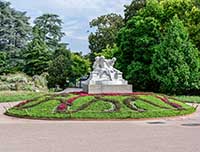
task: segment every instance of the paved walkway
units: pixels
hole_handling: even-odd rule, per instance
[[[186,117],[171,118],[137,121],[51,121],[29,120],[14,118],[3,115],[5,109],[18,103],[0,103],[0,152],[63,152],[67,151],[74,152],[136,152],[200,152],[200,108],[196,113]]]

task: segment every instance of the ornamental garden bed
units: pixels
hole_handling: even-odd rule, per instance
[[[5,114],[11,116],[19,117],[23,118],[42,119],[79,119],[129,119],[152,118],[176,116],[190,114],[195,112],[195,108],[186,104],[182,101],[169,96],[151,93],[136,92],[129,94],[87,94],[83,92],[77,92],[79,93],[57,94],[49,94],[45,95],[29,100],[22,102],[14,107],[7,110]]]

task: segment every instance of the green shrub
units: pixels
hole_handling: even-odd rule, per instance
[[[163,36],[161,43],[155,47],[155,53],[153,56],[151,67],[151,72],[152,76],[159,84],[159,91],[163,92],[174,93],[183,93],[189,91],[196,90],[200,89],[200,75],[199,71],[200,69],[199,52],[189,40],[189,34],[187,30],[177,16],[174,16],[170,23],[166,29],[166,31]]]
[[[44,91],[48,90],[47,86],[47,82],[45,74],[43,74],[40,76],[35,76],[31,77],[26,75],[27,74],[21,73],[14,73],[16,74],[12,74],[2,75],[0,77],[0,89],[1,91],[8,90],[18,90],[35,91]]]

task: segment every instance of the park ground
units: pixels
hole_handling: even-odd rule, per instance
[[[45,152],[63,152],[63,150],[77,152],[109,152],[113,151],[122,152],[173,152],[196,152],[200,151],[199,143],[200,137],[200,109],[198,108],[196,113],[186,116],[176,117],[172,118],[150,119],[135,121],[130,120],[122,121],[51,121],[33,120],[14,118],[3,115],[6,109],[18,103],[19,102],[13,102],[9,103],[0,103],[0,152],[34,152],[38,151]]]

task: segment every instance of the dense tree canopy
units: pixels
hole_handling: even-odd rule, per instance
[[[0,51],[10,51],[20,49],[24,47],[28,40],[31,28],[28,21],[29,19],[29,17],[27,17],[25,12],[16,11],[16,10],[10,7],[10,3],[8,2],[0,1]]]
[[[8,58],[6,53],[4,52],[0,52],[0,74],[7,73],[7,69],[8,63],[7,58]]]
[[[8,57],[10,68],[14,67],[15,69],[20,59],[20,51],[25,47],[27,43],[30,38],[31,28],[28,21],[29,21],[29,17],[26,16],[26,12],[23,12],[17,11],[11,7],[9,2],[7,2],[0,0],[0,51],[3,52],[7,52],[5,53],[9,56]]]
[[[91,51],[91,57],[93,61],[95,54],[95,53],[99,53],[109,45],[110,46],[112,47],[114,45],[117,34],[117,33],[122,27],[124,25],[122,16],[112,13],[113,14],[104,15],[92,20],[90,23],[91,28],[95,28],[97,30],[89,35],[89,47]]]
[[[146,3],[146,0],[133,0],[130,5],[125,5],[125,11],[124,9],[125,16],[124,21],[125,19],[125,23],[129,20],[134,16],[136,16],[138,11],[142,8],[145,7]]]
[[[170,93],[183,93],[184,91],[199,90],[199,59],[198,46],[199,36],[198,27],[200,24],[198,15],[199,7],[191,0],[147,0],[146,5],[139,10],[137,12],[132,18],[128,20],[124,28],[122,28],[118,34],[117,43],[118,48],[118,53],[117,57],[119,62],[118,66],[124,73],[129,82],[134,84],[134,88],[137,90],[160,91]]]
[[[59,87],[63,89],[67,87],[69,83],[68,81],[71,75],[72,69],[71,56],[70,51],[65,48],[63,48],[56,50],[57,54],[56,54],[54,59],[50,62],[50,65],[48,69],[49,76],[47,78],[48,82],[48,86],[51,88],[55,88],[59,86]]]
[[[152,59],[151,69],[152,79],[155,79],[159,85],[159,89],[161,92],[176,93],[186,93],[196,90],[200,89],[200,66],[199,53],[197,49],[189,40],[189,34],[187,30],[177,16],[174,16],[173,18],[167,26],[165,30],[166,31],[162,37],[162,41],[155,47],[155,52]]]
[[[119,62],[118,67],[124,74],[129,81],[129,82],[134,84],[135,88],[145,90],[149,90],[150,88],[154,88],[154,84],[152,80],[150,78],[150,69],[149,65],[151,64],[151,57],[154,53],[154,51],[153,47],[157,44],[159,43],[160,32],[159,31],[160,24],[158,20],[157,20],[153,17],[147,17],[145,18],[138,16],[132,18],[124,28],[122,28],[118,36],[117,43],[118,46],[120,51],[120,55],[118,56],[117,57]]]
[[[51,53],[48,49],[48,48],[45,42],[38,36],[39,37],[35,37],[28,45],[27,49],[23,52],[24,62],[24,72],[31,76],[35,75],[39,75],[45,72],[47,72],[49,64],[51,57],[52,54]]]
[[[72,75],[71,80],[73,80],[71,81],[76,80],[82,77],[83,76],[85,76],[89,73],[90,69],[90,61],[86,59],[82,56],[81,55],[81,54],[76,53],[72,53]]]
[[[56,47],[58,47],[59,42],[60,42],[62,37],[65,35],[62,31],[62,23],[63,23],[61,19],[60,19],[58,15],[54,14],[43,14],[43,15],[36,18],[34,22],[35,26],[34,25],[33,29],[37,28],[38,34],[39,32],[40,37],[48,46],[50,51],[55,51]]]

